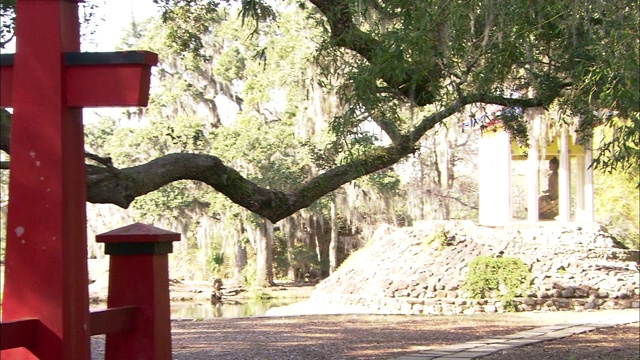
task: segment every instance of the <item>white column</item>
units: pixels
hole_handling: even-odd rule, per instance
[[[501,200],[505,207],[501,215],[502,222],[505,223],[511,222],[512,218],[512,201],[511,196],[512,192],[511,179],[511,165],[512,155],[510,134],[505,131],[500,134],[501,138],[499,146],[499,151],[502,152],[502,168],[499,176],[503,176],[503,181],[501,182],[504,186],[501,192],[503,199]]]
[[[538,204],[539,190],[539,152],[536,144],[529,149],[527,162],[528,172],[527,170],[528,183],[527,216],[529,222],[537,222],[539,219],[539,208]]]
[[[490,192],[487,173],[489,165],[488,160],[488,152],[490,154],[489,141],[483,133],[479,139],[478,148],[478,179],[479,201],[479,218],[478,220],[480,224],[486,224],[489,219],[488,204],[487,204]]]
[[[509,134],[499,129],[496,133],[484,133],[480,140],[479,151],[479,175],[480,179],[479,190],[479,199],[480,207],[479,222],[482,224],[502,224],[510,222],[511,218],[511,189],[510,172],[511,150]]]
[[[585,176],[586,172],[585,163],[585,159],[584,155],[577,155],[577,168],[576,191],[576,221],[584,221],[585,215]]]
[[[479,224],[488,224],[492,223],[491,202],[491,194],[493,191],[493,187],[491,181],[491,174],[493,163],[491,159],[491,154],[493,151],[493,134],[482,134],[479,141],[479,159],[478,163],[479,179]]]
[[[591,144],[585,146],[584,166],[584,170],[585,176],[583,188],[584,196],[584,206],[583,217],[582,221],[589,222],[594,222],[594,197],[593,174],[593,170],[591,166],[593,158]]]
[[[531,117],[530,121],[532,122],[532,130],[530,134],[530,147],[528,150],[528,156],[527,165],[528,169],[527,174],[528,185],[527,196],[527,217],[529,222],[537,222],[539,219],[539,206],[538,199],[540,190],[539,189],[539,138],[541,123],[541,117],[543,112],[538,109],[528,109],[526,114]]]
[[[559,210],[558,221],[570,221],[570,169],[569,146],[569,137],[567,128],[563,128],[561,132],[560,143],[559,175]]]

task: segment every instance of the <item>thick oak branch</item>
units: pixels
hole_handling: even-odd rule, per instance
[[[203,182],[224,195],[233,202],[274,222],[281,220],[308,206],[326,194],[349,182],[393,165],[417,149],[416,144],[424,134],[436,124],[456,113],[467,104],[480,101],[508,106],[532,107],[541,105],[541,101],[536,99],[512,99],[494,96],[470,95],[461,98],[441,110],[423,118],[410,133],[398,135],[394,144],[386,147],[379,147],[345,164],[333,168],[304,183],[294,191],[284,192],[262,187],[243,177],[235,170],[225,165],[218,157],[206,154],[176,153],[163,156],[141,165],[120,169],[108,166],[87,165],[87,201],[94,203],[109,203],[126,208],[138,197],[156,190],[165,185],[178,180],[193,180]],[[2,118],[3,134],[0,138],[2,149],[8,152],[9,142],[10,121],[8,116]],[[108,160],[92,155],[94,159],[110,164]]]
[[[142,165],[121,169],[117,172],[104,168],[90,166],[87,179],[88,193],[88,201],[95,203],[112,203],[125,208],[137,197],[148,193],[176,180],[197,180],[207,184],[227,197],[233,202],[274,222],[282,219],[311,204],[323,196],[348,182],[392,165],[415,150],[411,143],[387,148],[381,148],[365,158],[358,159],[348,164],[334,168],[316,177],[303,185],[297,190],[287,193],[261,187],[240,175],[237,171],[224,165],[220,159],[212,155],[179,153],[166,155]]]

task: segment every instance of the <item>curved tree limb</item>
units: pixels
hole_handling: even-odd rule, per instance
[[[180,153],[169,154],[142,165],[121,169],[117,173],[107,169],[93,166],[89,168],[87,179],[87,191],[88,201],[94,203],[111,203],[126,209],[135,198],[155,190],[176,180],[196,180],[205,183],[224,195],[237,204],[274,222],[278,221],[310,205],[321,197],[348,182],[392,165],[417,149],[411,144],[380,149],[372,155],[332,169],[312,179],[296,190],[289,192],[284,192],[261,187],[240,175],[237,171],[227,166],[218,158],[213,155]]]
[[[177,180],[196,180],[207,184],[227,197],[233,202],[274,222],[278,221],[311,204],[326,194],[355,179],[393,165],[401,159],[416,150],[415,143],[405,143],[377,149],[372,153],[365,155],[346,164],[333,168],[303,184],[296,190],[289,192],[284,192],[261,187],[240,175],[237,171],[227,166],[217,157],[205,154],[174,153],[163,156],[141,165],[122,169],[114,169],[87,164],[87,201],[94,203],[111,203],[126,209],[136,198]]]
[[[121,169],[117,169],[111,165],[110,161],[90,153],[89,158],[97,161],[104,166],[87,165],[87,201],[94,203],[109,203],[126,208],[138,197],[156,190],[176,180],[193,180],[203,182],[227,197],[233,202],[275,223],[308,206],[326,194],[353,180],[391,166],[417,150],[417,143],[426,132],[438,123],[459,111],[463,107],[474,102],[483,102],[507,106],[534,107],[543,105],[542,101],[534,98],[516,99],[497,96],[477,95],[469,95],[461,98],[441,110],[423,118],[410,133],[398,135],[397,141],[386,147],[379,147],[345,164],[333,168],[319,175],[292,191],[286,192],[261,187],[226,165],[216,156],[205,154],[177,153],[169,154],[140,165]],[[10,117],[3,114],[0,125],[3,131],[0,140],[0,148],[8,153],[10,142]],[[9,168],[3,164],[2,168]]]

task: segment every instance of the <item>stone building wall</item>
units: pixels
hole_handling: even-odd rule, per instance
[[[386,225],[380,227],[366,246],[355,253],[332,275],[318,284],[310,300],[344,306],[361,306],[371,313],[392,314],[468,314],[483,312],[503,312],[505,308],[498,296],[480,300],[470,299],[463,287],[472,260],[481,255],[494,256],[517,257],[530,267],[532,275],[530,290],[517,296],[514,303],[518,311],[542,311],[635,308],[639,308],[640,280],[637,251],[623,250],[606,230],[596,224],[555,223],[533,224],[517,224],[501,227],[479,226],[470,221],[442,221],[420,223],[410,228],[396,228]]]

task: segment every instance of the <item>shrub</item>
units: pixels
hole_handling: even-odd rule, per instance
[[[519,259],[514,257],[499,257],[479,256],[472,261],[469,265],[469,271],[463,288],[468,292],[470,297],[474,299],[481,299],[497,295],[507,309],[514,310],[513,303],[513,298],[528,288],[530,283],[532,274],[528,266]]]

